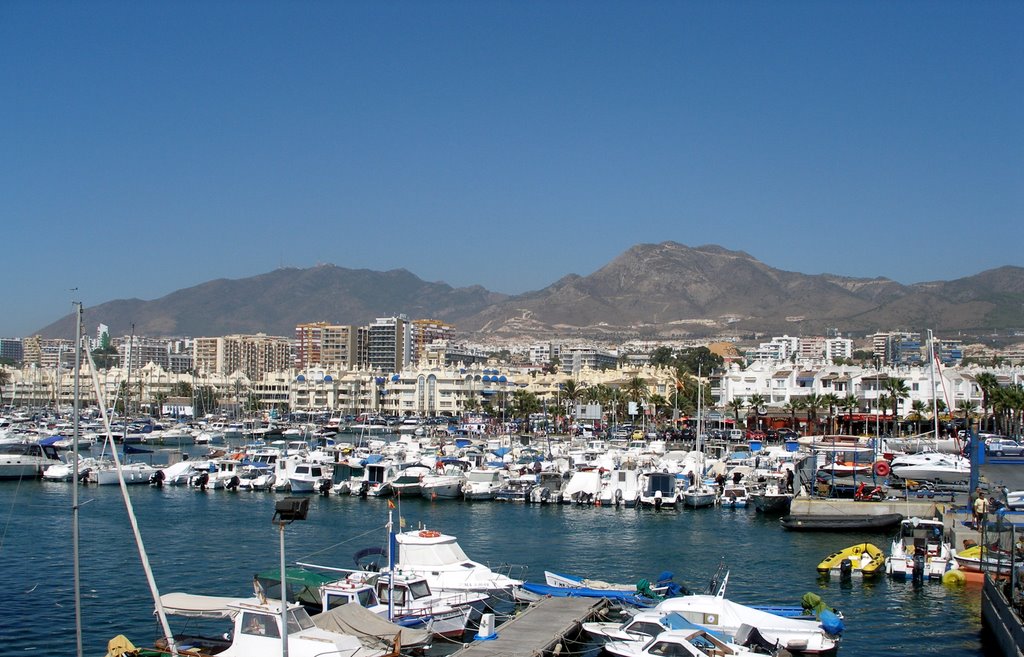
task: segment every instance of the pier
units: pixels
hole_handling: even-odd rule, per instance
[[[595,617],[607,608],[608,604],[604,599],[573,597],[560,598],[546,597],[536,602],[497,629],[497,638],[493,640],[475,641],[455,653],[452,657],[517,657],[553,655],[567,652],[567,647],[563,645],[563,640],[576,638],[581,632],[581,624]]]

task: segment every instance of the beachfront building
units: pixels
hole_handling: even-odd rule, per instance
[[[297,325],[295,332],[295,354],[294,367],[299,370],[309,367],[319,366],[331,369],[351,370],[367,366],[368,328],[349,325],[337,325],[321,322]]]
[[[408,318],[404,315],[382,318],[378,318],[367,327],[368,333],[368,348],[367,361],[370,369],[386,373],[400,372],[411,363],[412,339]]]
[[[234,335],[212,338],[196,338],[194,342],[193,362],[196,372],[202,375],[227,375],[239,371],[251,380],[259,379],[269,372],[290,369],[292,364],[291,341],[287,338],[258,333],[254,335]]]

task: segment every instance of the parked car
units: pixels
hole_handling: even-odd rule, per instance
[[[997,437],[993,438],[988,438],[985,442],[986,453],[993,456],[1020,456],[1024,455],[1024,445],[1012,439],[1003,437]]]

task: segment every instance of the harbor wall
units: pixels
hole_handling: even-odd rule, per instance
[[[1024,657],[1024,625],[1012,609],[1002,590],[1006,586],[1006,582],[997,582],[990,577],[986,577],[982,593],[982,621],[983,629],[989,633],[1003,657]]]

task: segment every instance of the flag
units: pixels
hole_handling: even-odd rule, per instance
[[[396,507],[392,500],[388,499],[387,502],[388,508],[391,509],[395,509]]]
[[[400,528],[405,528],[406,526],[406,522],[405,518],[400,516],[399,520],[399,524]]]

